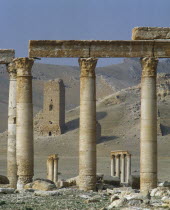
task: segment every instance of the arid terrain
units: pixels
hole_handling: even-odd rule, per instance
[[[96,69],[97,79],[97,119],[100,123],[102,127],[102,137],[97,143],[97,172],[110,175],[110,151],[115,150],[128,150],[132,155],[132,174],[139,174],[140,130],[140,79],[141,69],[138,60],[134,59],[126,59],[121,63],[110,66],[102,67]],[[79,123],[79,67],[61,66],[39,64],[35,64],[33,70],[34,112],[35,116],[42,108],[43,94],[43,84],[44,80],[59,78],[63,79],[66,87],[66,133],[57,137],[42,137],[35,135],[35,178],[39,177],[46,178],[46,161],[49,154],[57,153],[59,156],[59,178],[68,178],[78,175],[78,145]],[[158,106],[160,114],[160,120],[163,136],[158,136],[158,162],[159,180],[170,180],[170,107],[169,82],[170,64],[168,59],[160,62],[158,68],[158,72],[163,73],[158,80],[160,96],[158,98]],[[0,120],[0,174],[6,175],[6,160],[7,138],[7,117],[8,95],[8,75],[2,66],[0,73]],[[35,121],[39,119],[35,117]]]

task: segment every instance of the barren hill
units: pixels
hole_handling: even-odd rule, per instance
[[[79,80],[80,72],[78,66],[64,66],[54,65],[35,63],[33,67],[33,97],[34,111],[35,115],[42,107],[43,101],[43,84],[45,80],[59,78],[63,79],[66,87],[66,110],[71,109],[79,105]],[[96,69],[96,73],[97,89],[97,100],[101,99],[106,96],[114,93],[124,88],[130,87],[136,85],[140,82],[141,68],[139,61],[139,59],[125,59],[122,63],[104,67],[100,67]],[[8,75],[4,66],[0,65],[0,119],[2,119],[0,125],[0,132],[6,131],[7,127],[7,123],[8,101],[8,88],[9,84]],[[158,68],[158,72],[170,73],[170,64],[168,58],[159,63]]]
[[[140,85],[123,89],[103,98],[97,102],[97,119],[100,123],[102,127],[102,137],[97,143],[97,171],[106,174],[110,175],[110,150],[128,150],[132,155],[132,173],[135,174],[139,173],[139,152],[140,148],[139,144],[140,128]],[[66,112],[66,125],[67,129],[65,133],[56,137],[45,137],[35,136],[35,177],[46,177],[46,160],[48,155],[56,153],[59,155],[59,172],[61,173],[60,178],[72,177],[78,174],[78,145],[79,123],[79,106]],[[159,180],[169,180],[170,152],[169,154],[170,147],[170,143],[169,139],[170,135],[170,93],[168,92],[170,84],[170,74],[162,74],[158,76],[158,91],[158,102],[158,106],[160,113],[161,120],[160,121],[162,128],[163,136],[158,136],[158,158]],[[1,133],[0,138],[0,169],[2,174],[6,174],[6,157],[7,135]]]

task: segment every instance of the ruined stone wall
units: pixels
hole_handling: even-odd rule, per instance
[[[35,124],[35,129],[38,134],[44,136],[55,136],[63,133],[64,132],[65,122],[65,89],[63,81],[60,79],[55,79],[44,83],[44,97],[43,112],[40,114],[39,119]]]
[[[170,74],[160,73],[162,74],[158,74],[157,79],[157,94],[160,99],[162,99],[168,95],[170,95]]]

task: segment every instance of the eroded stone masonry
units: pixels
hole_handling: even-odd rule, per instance
[[[44,83],[44,98],[43,111],[40,115],[39,117],[38,124],[36,124],[35,128],[39,135],[44,136],[56,136],[61,134],[64,133],[65,125],[65,87],[62,79],[56,79],[54,80],[50,80]]]

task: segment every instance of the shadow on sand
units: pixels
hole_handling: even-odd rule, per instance
[[[97,144],[103,143],[104,142],[116,140],[118,137],[116,136],[101,136],[100,140],[98,140]]]
[[[79,118],[75,118],[77,119],[74,119],[66,123],[65,128],[66,126],[66,130],[65,133],[67,133],[68,132],[76,129],[79,128]],[[105,112],[97,112],[96,117],[97,120],[100,120],[107,116],[107,113]]]
[[[169,135],[170,133],[170,127],[166,126],[161,124],[160,127],[161,131],[163,136]]]

